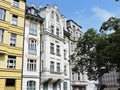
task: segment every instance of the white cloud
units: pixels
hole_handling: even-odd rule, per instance
[[[114,14],[104,9],[98,7],[94,7],[93,9],[92,7],[92,10],[95,14],[95,16],[100,18],[100,19],[104,21],[107,20],[108,20],[109,17],[116,16]]]

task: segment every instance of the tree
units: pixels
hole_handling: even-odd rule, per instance
[[[96,79],[103,74],[107,72],[108,72],[114,68],[120,70],[120,37],[120,29],[119,24],[120,20],[112,17],[107,21],[103,23],[100,29],[100,31],[103,33],[97,33],[94,29],[90,29],[86,32],[85,33],[82,38],[79,38],[77,45],[77,49],[76,47],[75,52],[72,56],[71,54],[71,60],[73,60],[75,66],[73,70],[77,72],[83,72],[81,73],[87,72],[88,76],[90,80]],[[109,34],[105,34],[104,32],[108,30],[113,30],[115,31]]]

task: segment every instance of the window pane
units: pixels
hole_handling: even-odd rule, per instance
[[[14,8],[15,7],[19,7],[19,0],[14,0],[13,3]]]
[[[16,64],[16,57],[14,56],[8,56],[7,67],[8,68],[15,68]]]
[[[32,60],[28,59],[27,62],[27,70],[30,71],[36,71],[36,60]]]
[[[3,30],[0,30],[0,42],[3,42]]]
[[[6,86],[15,86],[15,79],[6,79]]]
[[[11,34],[10,43],[11,46],[15,46],[16,44],[16,34]]]
[[[5,10],[0,8],[0,20],[4,20],[5,12]]]
[[[29,29],[29,34],[36,35],[37,35],[37,24],[36,23],[30,22]]]

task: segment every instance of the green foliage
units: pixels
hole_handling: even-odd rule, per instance
[[[82,38],[79,38],[76,49],[75,48],[75,52],[72,56],[71,54],[71,61],[72,59],[75,65],[75,66],[73,70],[77,72],[83,72],[81,73],[87,72],[88,75],[90,80],[96,79],[101,75],[105,73],[110,71],[111,69],[116,68],[119,70],[120,70],[120,29],[119,22],[120,24],[120,19],[119,19],[112,17],[107,21],[103,23],[100,29],[100,30],[102,33],[97,33],[93,28],[89,29],[88,30],[83,36]],[[104,33],[104,32],[108,30],[114,30],[114,32],[107,34]]]

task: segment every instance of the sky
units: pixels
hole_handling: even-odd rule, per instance
[[[38,7],[42,6],[43,7],[47,4],[52,5],[50,6],[57,5],[58,9],[62,15],[64,15],[67,19],[67,20],[71,19],[73,20],[81,26],[82,26],[83,33],[84,31],[85,33],[88,29],[93,28],[98,31],[99,31],[99,29],[103,22],[109,19],[109,17],[113,17],[112,16],[116,17],[120,17],[120,2],[115,2],[115,0],[27,0],[27,4],[29,7],[31,3],[35,4],[37,8]]]

